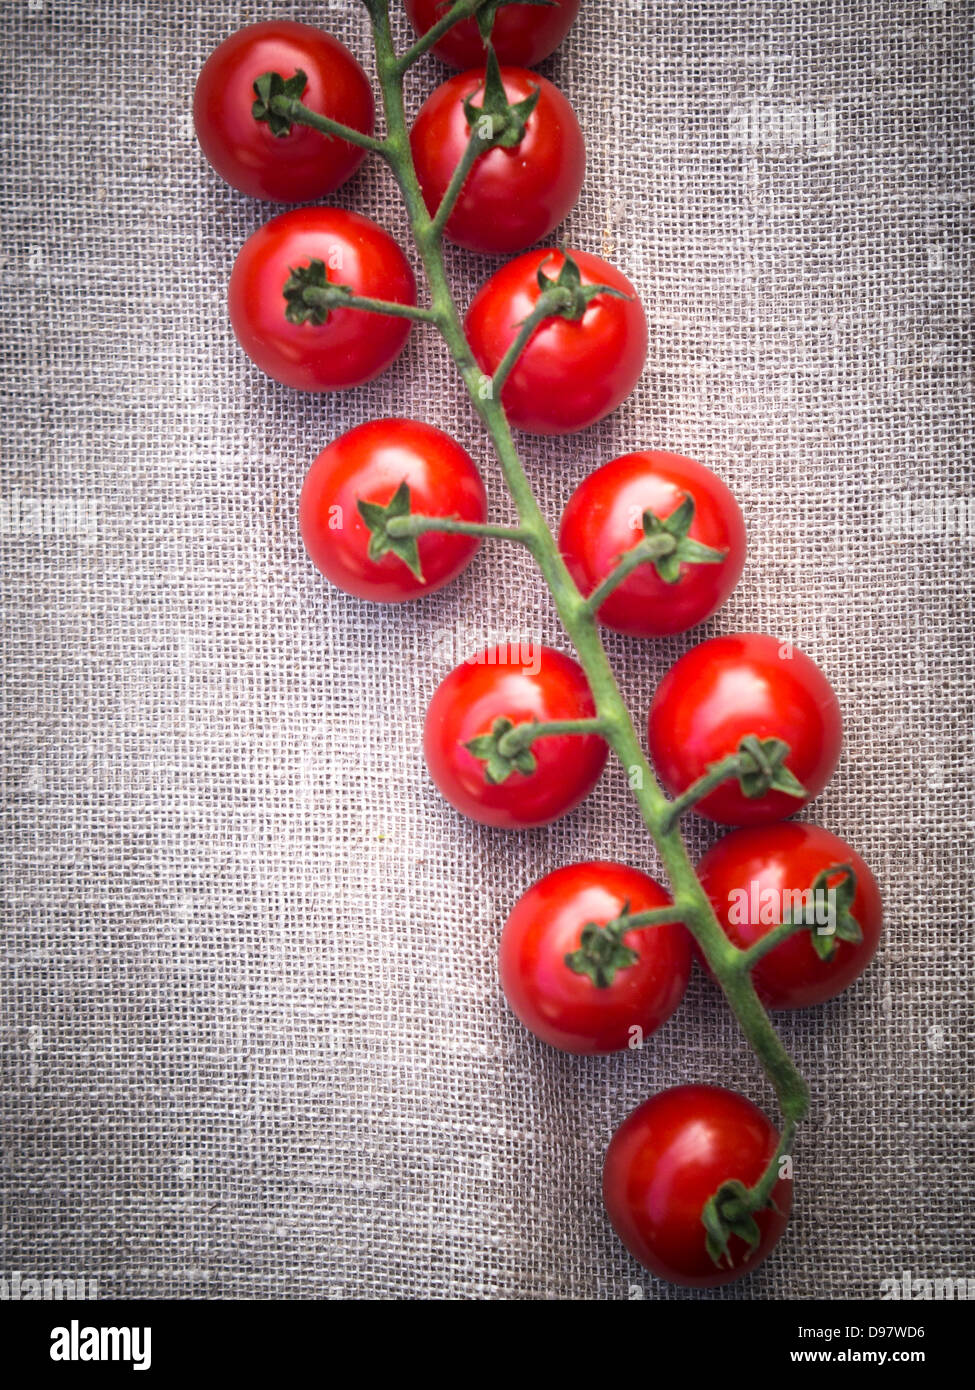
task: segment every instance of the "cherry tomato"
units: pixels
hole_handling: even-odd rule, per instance
[[[754,1215],[761,1236],[752,1249],[737,1233],[729,1237],[728,1252],[734,1265],[716,1265],[706,1247],[706,1231],[701,1219],[704,1206],[726,1181],[737,1180],[749,1188],[759,1180],[779,1146],[776,1130],[764,1114],[747,1099],[733,1092],[709,1085],[683,1085],[656,1094],[631,1113],[612,1137],[604,1163],[603,1194],[610,1221],[631,1254],[657,1276],[682,1286],[703,1288],[725,1284],[756,1268],[775,1246],[786,1226],[792,1198],[792,1180],[779,1179],[771,1194],[777,1210],[770,1206]]]
[[[616,458],[586,477],[570,498],[562,519],[559,537],[560,550],[579,589],[587,598],[609,574],[620,557],[644,539],[643,515],[648,509],[661,521],[674,515],[689,496],[693,504],[693,517],[686,537],[724,555],[721,563],[681,563],[677,582],[666,582],[652,562],[646,562],[628,576],[599,607],[598,619],[613,630],[639,637],[657,637],[681,632],[707,619],[725,602],[740,577],[745,557],[745,530],[741,512],[729,489],[714,473],[689,458],[658,451],[643,451]]]
[[[668,905],[671,899],[657,882],[637,870],[609,862],[583,862],[558,869],[534,884],[516,904],[500,936],[500,982],[513,1012],[539,1039],[571,1053],[605,1053],[637,1046],[668,1019],[684,996],[692,963],[690,939],[685,928],[677,922],[624,933],[621,944],[639,957],[635,962],[611,971],[611,980],[600,987],[588,973],[578,973],[565,963],[566,955],[580,950],[583,928],[591,922],[603,927],[626,911],[634,913]]]
[[[481,156],[469,173],[460,196],[446,224],[445,233],[449,240],[472,250],[492,254],[514,253],[549,235],[576,204],[585,172],[585,143],[571,105],[550,81],[519,67],[502,68],[502,80],[508,101],[514,106],[539,89],[537,104],[526,122],[524,138],[513,148],[495,147]],[[473,106],[481,106],[484,77],[483,70],[456,75],[436,89],[420,109],[410,137],[417,172],[428,211],[434,215],[468,143],[470,132],[464,108],[465,99],[474,97]]]
[[[561,43],[578,14],[580,0],[555,0],[552,5],[511,4],[497,11],[492,32],[492,42],[500,62],[532,67],[547,58]],[[484,62],[485,50],[475,19],[467,19],[453,26],[434,46],[433,51],[442,61],[461,68],[477,67]],[[406,0],[405,7],[410,20],[419,35],[425,35],[445,13],[444,0]]]
[[[513,426],[533,433],[557,435],[582,430],[614,410],[633,390],[647,357],[648,331],[644,311],[629,280],[601,258],[583,252],[571,252],[580,269],[582,285],[605,284],[629,297],[602,294],[593,297],[580,320],[552,317],[539,325],[504,385],[500,398]],[[550,280],[557,278],[566,260],[561,251],[533,250],[505,264],[480,288],[469,308],[465,326],[470,345],[482,371],[492,376],[542,293],[536,277],[540,268]]]
[[[316,28],[291,21],[271,21],[249,25],[230,36],[209,56],[198,78],[194,98],[194,121],[199,142],[209,163],[232,187],[249,196],[284,202],[312,201],[332,191],[348,179],[361,162],[366,151],[346,141],[325,136],[304,126],[293,125],[289,133],[275,135],[268,121],[257,121],[251,112],[255,102],[254,81],[273,71],[287,82],[302,70],[308,79],[300,98],[312,110],[368,135],[373,131],[374,106],[370,82],[354,57],[336,38]]]
[[[708,766],[735,752],[745,735],[781,739],[790,746],[784,763],[808,792],[802,799],[774,789],[753,800],[745,796],[735,778],[724,783],[697,803],[696,809],[708,818],[727,824],[763,824],[789,816],[821,792],[838,763],[842,741],[842,722],[836,695],[818,667],[799,650],[768,635],[746,633],[706,640],[681,657],[660,683],[650,707],[648,729],[651,755],[665,787],[677,795],[706,772]]]
[[[390,365],[403,348],[412,323],[407,319],[346,308],[330,309],[324,322],[291,323],[284,315],[288,304],[283,293],[294,268],[320,264],[329,283],[346,286],[361,295],[406,304],[415,304],[415,282],[411,268],[398,245],[382,228],[363,216],[337,208],[296,209],[273,218],[246,241],[234,265],[228,289],[231,324],[242,348],[265,373],[286,385],[309,391],[346,389],[369,381]]]
[[[531,749],[537,767],[530,774],[513,770],[501,781],[491,783],[486,776],[487,764],[464,746],[477,737],[491,733],[497,720],[508,719],[513,724],[594,718],[596,709],[583,670],[573,658],[546,647],[514,643],[489,649],[454,669],[437,688],[427,712],[423,748],[432,778],[443,795],[457,810],[484,824],[511,829],[542,825],[569,812],[592,790],[605,765],[608,747],[601,737],[591,734],[549,735],[535,741]]]
[[[313,563],[334,584],[346,592],[370,600],[396,602],[431,593],[444,586],[468,564],[481,542],[475,537],[427,532],[416,540],[416,555],[423,578],[418,578],[405,559],[389,551],[374,561],[368,554],[373,535],[356,505],[360,501],[388,505],[403,483],[407,484],[411,513],[480,523],[486,520],[486,493],[473,461],[464,449],[441,430],[413,420],[393,418],[366,422],[336,439],[319,454],[306,476],[299,505],[299,521],[303,539]]]
[[[751,973],[757,992],[768,1008],[793,1009],[818,1005],[837,996],[864,972],[876,952],[882,925],[882,905],[877,881],[861,857],[842,839],[815,825],[795,822],[734,831],[717,842],[702,858],[697,870],[728,938],[743,950],[766,935],[812,887],[819,874],[837,865],[850,865],[856,877],[856,892],[849,910],[863,934],[859,943],[837,937],[831,957],[824,960],[813,947],[814,925],[781,943],[759,961]],[[828,889],[839,883],[841,874],[826,879]]]

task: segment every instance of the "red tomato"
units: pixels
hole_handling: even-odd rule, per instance
[[[198,78],[194,98],[194,119],[197,135],[208,162],[232,187],[249,196],[284,202],[314,201],[342,185],[360,164],[366,152],[346,141],[332,138],[297,124],[288,133],[276,137],[267,121],[257,121],[251,113],[255,101],[254,80],[274,71],[287,81],[303,70],[308,80],[300,99],[312,110],[368,135],[373,131],[374,106],[370,82],[354,57],[339,41],[319,29],[289,21],[272,21],[249,25],[230,36],[210,55]]]
[[[501,984],[512,1010],[537,1038],[571,1053],[606,1053],[638,1045],[668,1019],[682,1000],[693,963],[687,929],[677,923],[626,932],[621,944],[637,954],[639,960],[614,972],[611,982],[600,988],[588,974],[576,972],[565,963],[565,955],[579,951],[583,927],[592,922],[602,927],[628,910],[633,913],[668,905],[671,899],[657,882],[636,870],[608,862],[583,862],[558,869],[534,884],[516,904],[501,934],[499,967]]]
[[[492,41],[500,62],[530,67],[540,63],[559,46],[578,14],[580,0],[556,0],[550,5],[513,4],[504,6],[497,12],[492,33]],[[484,62],[485,50],[475,19],[467,19],[453,26],[432,49],[442,61],[461,68],[476,67]],[[410,20],[419,35],[425,35],[445,13],[443,0],[406,0],[405,7]]]
[[[717,842],[702,858],[697,872],[730,941],[744,949],[760,939],[789,912],[789,903],[810,890],[819,873],[836,865],[850,864],[856,876],[856,892],[850,910],[863,935],[860,943],[837,939],[830,959],[823,960],[813,946],[814,925],[782,943],[759,961],[751,974],[758,994],[769,1009],[793,1009],[817,1005],[834,998],[863,973],[876,952],[883,923],[880,891],[872,872],[858,854],[840,838],[815,825],[794,822],[734,831]],[[828,888],[838,881],[838,877],[827,880]]]
[[[640,637],[655,637],[681,632],[711,616],[728,598],[744,566],[746,537],[741,512],[731,492],[716,474],[689,458],[658,451],[643,451],[616,458],[586,477],[570,498],[563,516],[559,536],[560,549],[575,582],[587,598],[615,567],[617,559],[644,539],[643,514],[649,508],[661,521],[673,515],[688,495],[694,503],[693,520],[687,533],[691,540],[726,554],[722,563],[681,563],[678,581],[670,583],[660,576],[654,564],[647,562],[628,576],[599,608],[598,619],[613,630]]]
[[[309,391],[345,389],[363,384],[381,373],[403,349],[412,321],[348,308],[331,309],[325,323],[291,323],[286,319],[284,289],[293,268],[321,262],[328,282],[345,286],[364,296],[407,304],[415,304],[414,275],[399,246],[382,228],[361,215],[336,208],[300,208],[275,217],[248,238],[238,256],[229,281],[230,322],[243,349],[265,373],[286,385]]]
[[[538,739],[530,749],[538,765],[532,773],[511,772],[503,781],[493,784],[486,778],[486,764],[464,746],[477,736],[490,733],[496,720],[506,718],[515,724],[533,720],[544,722],[593,718],[596,710],[583,670],[573,658],[535,643],[526,648],[514,643],[489,649],[454,669],[438,687],[428,709],[424,734],[424,751],[431,776],[444,797],[457,809],[480,823],[511,829],[542,825],[569,812],[592,790],[605,765],[608,747],[601,737],[590,734],[554,735]]]
[[[372,533],[358,510],[358,500],[387,505],[404,481],[409,488],[411,513],[482,523],[486,520],[486,494],[476,467],[465,450],[441,430],[416,421],[394,418],[368,422],[335,439],[314,461],[305,479],[298,510],[302,538],[314,565],[334,584],[346,592],[370,600],[396,602],[434,592],[445,585],[468,564],[481,542],[476,538],[438,533],[423,533],[416,542],[422,580],[415,575],[405,560],[390,552],[373,561],[368,553]]]
[[[729,1252],[734,1266],[716,1265],[706,1247],[706,1231],[701,1219],[704,1206],[725,1182],[736,1179],[749,1188],[759,1180],[776,1151],[779,1137],[767,1117],[746,1098],[716,1086],[686,1085],[659,1092],[633,1111],[614,1134],[605,1157],[603,1195],[610,1221],[631,1254],[655,1274],[681,1286],[702,1288],[725,1284],[754,1269],[766,1258],[785,1230],[792,1199],[792,1180],[779,1179],[771,1195],[778,1212],[770,1206],[755,1215],[761,1238],[753,1249],[738,1234],[729,1237]]]
[[[585,170],[585,143],[571,105],[551,82],[522,68],[508,67],[501,71],[507,100],[514,106],[540,88],[537,104],[526,122],[524,138],[513,148],[496,147],[482,155],[471,170],[444,230],[448,239],[466,248],[491,254],[511,254],[547,236],[564,219],[579,197]],[[456,75],[436,89],[421,108],[410,135],[414,160],[427,208],[433,216],[468,143],[470,133],[463,102],[473,96],[475,108],[481,106],[484,76],[483,70]]]
[[[584,429],[614,410],[631,392],[641,373],[647,354],[648,332],[644,311],[629,280],[601,258],[583,252],[571,252],[579,266],[583,285],[606,284],[630,297],[623,299],[607,294],[593,297],[580,320],[552,317],[539,325],[505,384],[500,397],[513,426],[538,434],[564,434]],[[491,376],[518,334],[520,324],[532,312],[541,292],[536,276],[541,268],[549,279],[556,279],[565,261],[562,252],[541,249],[526,253],[502,266],[478,291],[467,313],[465,328],[472,349],[482,371]]]
[[[775,790],[754,799],[747,798],[734,778],[724,783],[697,803],[696,809],[708,818],[727,824],[763,824],[789,816],[821,792],[838,763],[842,741],[842,722],[836,695],[818,667],[799,650],[768,635],[746,633],[706,640],[681,657],[660,683],[650,707],[648,727],[651,756],[667,790],[677,795],[706,772],[708,766],[735,752],[744,736],[783,739],[791,748],[784,762],[809,793],[803,799]]]

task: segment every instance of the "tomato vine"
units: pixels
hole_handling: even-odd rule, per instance
[[[357,312],[380,316],[390,342],[339,386],[367,379],[395,354],[410,321],[439,331],[496,452],[518,519],[514,527],[488,524],[475,494],[465,517],[418,513],[408,484],[401,480],[385,501],[356,498],[359,517],[369,532],[350,564],[344,586],[365,596],[392,596],[360,575],[364,563],[404,565],[413,581],[410,592],[421,592],[421,539],[439,532],[461,546],[454,568],[434,577],[438,587],[464,557],[463,539],[521,545],[530,553],[551,594],[581,669],[558,653],[548,653],[568,691],[566,710],[540,719],[512,719],[503,711],[460,745],[496,798],[481,818],[492,824],[518,824],[503,803],[506,780],[532,774],[546,741],[572,736],[594,747],[574,771],[582,793],[600,773],[606,744],[620,762],[670,883],[671,901],[653,880],[596,864],[575,866],[569,877],[583,900],[600,876],[629,884],[642,908],[617,895],[602,926],[587,920],[575,949],[563,953],[566,994],[586,990],[591,1027],[603,1038],[620,1036],[619,1001],[611,997],[640,958],[635,932],[660,935],[649,955],[664,957],[677,922],[691,934],[777,1094],[782,1130],[771,1139],[767,1122],[740,1096],[724,1106],[750,1134],[749,1185],[735,1178],[704,1192],[698,1211],[712,1265],[732,1264],[729,1241],[736,1236],[750,1252],[781,1217],[772,1194],[781,1194],[782,1165],[810,1102],[807,1087],[772,1024],[753,980],[753,970],[810,924],[787,919],[765,936],[734,939],[691,861],[681,833],[681,817],[724,786],[740,804],[775,797],[779,815],[810,798],[829,774],[830,749],[814,768],[810,791],[786,763],[791,744],[745,723],[733,740],[667,794],[657,781],[626,705],[599,632],[598,611],[642,565],[664,586],[676,583],[686,567],[721,565],[730,547],[714,548],[688,535],[695,518],[695,497],[679,490],[669,512],[642,511],[632,546],[582,592],[538,504],[519,454],[502,391],[524,360],[540,325],[583,320],[594,301],[625,304],[631,335],[645,333],[645,320],[624,276],[585,253],[532,252],[505,267],[528,275],[533,305],[489,372],[474,351],[448,280],[442,243],[468,178],[486,151],[519,143],[536,105],[531,95],[508,107],[499,69],[489,45],[482,108],[465,101],[470,135],[435,207],[418,176],[404,105],[404,79],[413,66],[460,23],[478,20],[484,40],[511,0],[455,0],[403,54],[393,44],[388,0],[364,0],[371,22],[386,134],[353,128],[306,106],[304,72],[262,72],[253,83],[252,119],[279,138],[302,126],[384,160],[400,189],[425,277],[429,303],[417,306],[404,270],[393,301],[332,280],[320,258],[288,268],[279,312],[289,325],[326,331],[332,319]],[[871,905],[871,940],[860,950],[859,926],[849,910],[867,868],[831,863],[819,840],[807,856],[818,892],[835,883],[842,900],[841,965],[848,979],[875,942],[880,907]],[[656,1124],[678,1133],[710,1091],[701,1086],[660,1104],[650,1102],[627,1121],[634,1133]],[[320,502],[321,479],[341,476],[343,489],[352,487],[343,452],[333,445],[317,460],[303,496],[302,525]],[[677,456],[650,454],[615,460],[616,465],[647,468],[707,471]],[[285,237],[288,217],[301,226],[316,214],[306,209],[274,220],[263,233]],[[743,536],[735,532],[726,585],[733,585],[743,561]],[[838,753],[838,715],[817,685],[820,715],[830,726]],[[723,599],[703,584],[695,622]],[[531,938],[539,923],[525,909],[519,918],[519,940]],[[545,949],[565,939],[565,922],[553,923]],[[809,959],[829,959],[833,944],[805,948]],[[716,1282],[729,1275],[697,1270],[691,1282]],[[654,1017],[664,1018],[674,1002],[662,993]],[[577,6],[568,4],[559,24],[570,24]],[[591,990],[605,991],[600,1018]],[[487,133],[478,114],[489,109],[493,125]],[[327,574],[338,562],[316,559]],[[709,475],[712,495],[724,485]],[[828,998],[829,982],[813,987]],[[238,305],[248,288],[236,288]]]

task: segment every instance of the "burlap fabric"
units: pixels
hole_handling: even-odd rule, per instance
[[[458,436],[482,465],[496,519],[509,517],[498,470],[435,337],[418,330],[398,366],[367,389],[334,398],[302,396],[268,382],[238,351],[225,317],[225,285],[238,246],[275,210],[230,192],[203,163],[188,114],[195,75],[211,47],[243,22],[284,14],[333,30],[372,68],[364,11],[350,3],[267,5],[6,0],[3,288],[5,306],[3,1155],[2,1273],[88,1277],[102,1296],[604,1298],[685,1298],[632,1263],[606,1223],[599,1194],[600,1159],[615,1124],[648,1093],[689,1078],[732,1084],[772,1110],[771,1092],[713,987],[697,976],[681,1011],[641,1054],[574,1060],[536,1043],[508,1014],[495,977],[499,925],[522,888],[555,865],[599,855],[655,870],[655,858],[618,770],[565,822],[512,836],[468,825],[431,788],[419,750],[429,695],[450,666],[496,634],[563,643],[547,596],[522,556],[486,549],[457,584],[418,605],[385,612],[331,591],[307,562],[296,528],[296,498],[307,463],[339,431],[385,412],[426,418]],[[881,880],[888,912],[885,942],[870,973],[839,1002],[781,1024],[814,1094],[797,1153],[797,1204],[787,1239],[753,1278],[709,1297],[859,1299],[893,1276],[975,1276],[970,1179],[972,725],[970,293],[965,277],[969,23],[962,0],[590,2],[562,51],[543,68],[572,99],[587,134],[591,168],[567,235],[621,265],[643,293],[652,324],[651,358],[637,393],[610,420],[572,440],[525,439],[526,462],[550,518],[591,467],[633,447],[658,446],[697,456],[728,479],[746,511],[751,550],[742,585],[716,621],[673,643],[608,642],[639,722],[662,671],[700,636],[751,627],[794,639],[829,672],[846,714],[847,744],[837,776],[809,814],[859,847]],[[337,195],[406,238],[392,181],[372,163]],[[449,262],[463,300],[494,263],[455,252]],[[411,108],[446,72],[429,59],[410,84]]]

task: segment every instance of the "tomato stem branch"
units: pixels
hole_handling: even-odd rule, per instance
[[[567,292],[554,288],[543,293],[530,313],[522,323],[516,336],[500,361],[491,379],[492,394],[498,398],[507,379],[534,333],[543,321],[556,315],[571,304],[571,299]]]
[[[669,830],[698,802],[723,783],[736,776],[740,766],[739,754],[735,753],[709,766],[706,772],[677,797],[671,803],[664,822],[665,828]]]
[[[435,323],[438,319],[433,309],[396,302],[382,300],[360,295],[339,284],[332,284],[324,286],[309,286],[303,289],[301,297],[306,305],[332,310],[339,308],[404,318],[427,323]]]
[[[637,913],[627,913],[615,920],[619,925],[624,935],[627,931],[645,929],[680,922],[680,911],[674,904],[664,907],[643,910]]]
[[[432,229],[436,236],[440,237],[461,193],[464,185],[477,159],[489,148],[489,144],[480,138],[476,131],[472,131],[463,155],[458,163],[444,192],[432,220]]]
[[[271,99],[270,108],[273,112],[295,124],[309,127],[327,136],[338,138],[370,152],[379,154],[385,157],[387,153],[385,141],[338,122],[311,109],[297,98],[279,95]]]
[[[796,1130],[796,1120],[790,1117],[784,1125],[776,1151],[761,1178],[751,1188],[747,1189],[749,1211],[754,1212],[761,1211],[767,1206],[775,1186],[779,1180],[781,1168],[781,1160],[790,1154]]]
[[[666,533],[643,540],[619,556],[615,564],[600,584],[589,596],[586,607],[595,615],[604,602],[634,570],[661,557],[674,553],[678,542]]]
[[[390,71],[400,82],[407,71],[447,33],[460,20],[474,16],[490,0],[456,0],[450,9],[422,36],[398,58],[390,52],[393,59]],[[381,22],[384,9],[388,13],[388,6],[381,0],[365,0],[375,23]]]
[[[602,735],[606,729],[604,722],[597,718],[536,722],[523,722],[515,725],[497,740],[500,753],[510,756],[530,748],[538,739],[562,735]]]
[[[528,535],[521,527],[506,527],[485,523],[466,522],[455,518],[438,517],[412,513],[406,516],[392,518],[385,525],[389,535],[397,538],[416,537],[430,532],[489,538],[527,544]]]
[[[787,921],[776,926],[741,953],[740,968],[749,973],[761,959],[775,948],[801,931],[810,931],[809,924],[799,921]]]
[[[790,750],[788,744],[776,738],[760,739],[752,734],[742,739],[736,752],[709,766],[706,772],[670,803],[664,825],[670,830],[687,811],[725,781],[736,777],[744,796],[754,799],[774,790],[800,799],[806,795],[804,788],[784,762]]]

